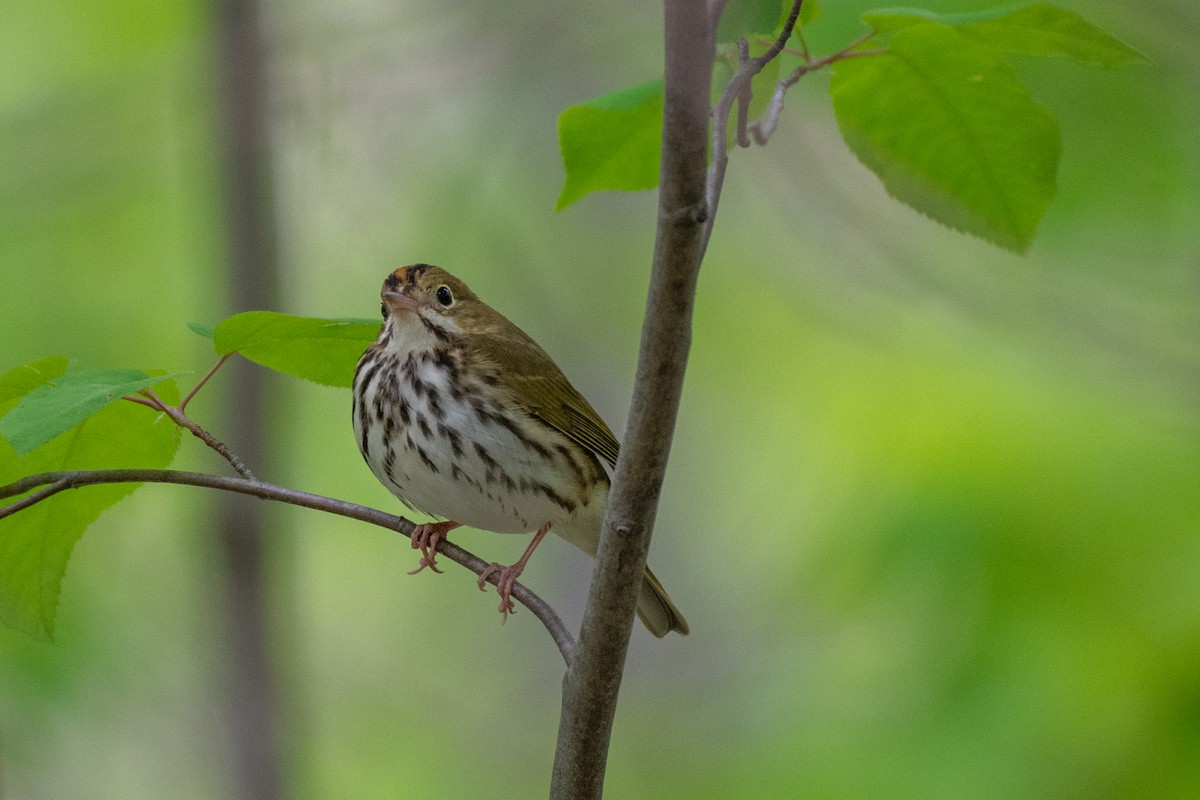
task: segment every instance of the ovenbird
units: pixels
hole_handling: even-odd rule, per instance
[[[359,449],[376,477],[406,505],[445,521],[418,525],[411,539],[423,556],[415,572],[435,567],[436,544],[460,524],[498,533],[535,533],[523,556],[512,566],[490,565],[478,582],[482,590],[489,575],[497,572],[502,614],[512,611],[511,588],[548,530],[595,556],[610,482],[604,466],[614,467],[619,445],[609,428],[534,339],[480,299],[461,281],[435,265],[418,264],[397,269],[386,278],[381,292],[382,330],[357,363],[353,384],[353,418]],[[637,611],[646,628],[660,638],[672,630],[688,634],[688,625],[650,569],[645,570]]]

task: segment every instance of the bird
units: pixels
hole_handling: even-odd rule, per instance
[[[386,277],[381,290],[382,330],[357,363],[353,381],[353,423],[360,453],[376,477],[402,504],[440,520],[415,526],[411,545],[423,554],[414,574],[428,567],[437,573],[436,548],[449,532],[463,525],[495,533],[534,534],[523,554],[513,565],[489,564],[477,582],[485,592],[487,578],[497,574],[502,620],[515,609],[510,596],[514,584],[545,535],[551,531],[595,558],[613,469],[620,444],[604,421],[535,340],[477,296],[463,281],[438,266],[421,263],[397,268]],[[648,566],[639,591],[637,615],[654,636],[689,632],[688,623]]]

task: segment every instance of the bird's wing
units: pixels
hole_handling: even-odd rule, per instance
[[[505,329],[477,335],[469,349],[495,368],[504,372],[503,381],[512,386],[515,400],[531,414],[607,462],[610,467],[615,467],[620,444],[599,415],[571,383],[549,356],[535,341],[509,322]]]

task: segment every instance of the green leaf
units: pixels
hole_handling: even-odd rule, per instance
[[[204,338],[212,339],[214,335],[214,330],[213,326],[204,325],[199,323],[189,322],[186,324],[189,329],[198,335]]]
[[[817,21],[821,14],[821,5],[815,0],[804,0],[801,10],[799,20],[799,27],[803,28]],[[784,10],[780,25],[785,20],[790,9],[790,4],[784,0]]]
[[[868,11],[861,14],[860,19],[875,31],[885,33],[916,25],[934,22],[953,26],[969,24],[992,19],[1010,13],[1013,7],[992,8],[974,12],[947,14],[942,14],[919,8],[896,7]]]
[[[214,346],[221,355],[237,352],[250,360],[280,372],[326,385],[349,388],[352,384],[354,369],[364,350],[379,334],[381,322],[358,319],[330,319],[308,318],[267,311],[250,311],[231,316],[219,323],[214,330]]]
[[[863,13],[862,19],[875,30],[885,32],[932,22],[955,26],[962,33],[1001,51],[1030,56],[1069,58],[1091,66],[1112,67],[1146,61],[1145,56],[1073,12],[1047,3],[1042,2],[1016,8],[1008,7],[966,14],[941,15],[919,9],[887,9]]]
[[[61,356],[52,356],[31,363],[19,366],[0,376],[0,419],[25,395],[42,384],[60,376],[67,370],[68,360]]]
[[[999,17],[963,26],[963,32],[997,49],[1029,56],[1049,56],[1069,58],[1091,66],[1112,67],[1147,61],[1145,56],[1099,28],[1093,25],[1074,12],[1045,3],[1036,3]]]
[[[560,210],[590,193],[603,190],[635,191],[657,187],[660,160],[663,99],[663,81],[658,79],[597,97],[581,105],[570,106],[558,118],[559,140],[566,178],[555,208]]]
[[[728,0],[719,20],[716,38],[717,43],[736,42],[739,38],[756,34],[770,34],[781,26],[781,0]],[[784,4],[789,11],[792,3],[786,0]]]
[[[1047,109],[1033,101],[1001,55],[943,24],[930,23],[899,30],[892,38],[885,54],[842,60],[836,64],[831,89],[834,110],[844,138],[859,160],[876,173],[892,196],[942,223],[1017,252],[1026,250],[1053,195],[1061,139],[1056,119]]]
[[[137,484],[110,484],[63,492],[0,521],[0,622],[41,639],[52,638],[62,578],[73,547],[84,531],[104,510],[137,488]],[[25,455],[19,455],[0,438],[0,485],[6,485],[22,477],[48,471],[109,468],[164,468],[170,464],[180,441],[179,427],[146,407],[130,403],[111,403],[44,445]],[[56,357],[20,366],[0,377],[0,415],[6,415],[27,397],[65,373],[66,359]],[[168,403],[179,402],[174,382],[165,378],[155,390]],[[5,498],[5,505],[20,498]]]
[[[18,404],[0,419],[0,434],[18,455],[25,455],[70,429],[108,404],[122,397],[186,373],[177,373],[153,377],[139,370],[117,369],[70,372],[49,379],[37,388],[24,395]]]

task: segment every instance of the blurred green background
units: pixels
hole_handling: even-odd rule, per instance
[[[1190,798],[1200,796],[1200,194],[1200,8],[1191,0],[1059,0],[1149,55],[1152,64],[1108,73],[1057,61],[1019,62],[1037,98],[1059,111],[1065,140],[1059,193],[1028,256],[1018,257],[945,230],[891,201],[841,144],[828,106],[826,74],[807,76],[788,98],[786,120],[768,148],[735,152],[701,286],[691,369],[650,561],[692,623],[692,636],[659,641],[635,630],[606,782],[611,797],[1002,798]],[[420,260],[445,265],[542,342],[619,432],[629,396],[653,237],[654,193],[594,196],[553,214],[561,177],[554,118],[566,105],[655,76],[661,64],[658,3],[267,1],[273,137],[286,312],[326,316],[373,316],[380,279],[395,266]],[[9,1],[0,6],[0,369],[53,353],[72,355],[81,367],[207,369],[212,351],[183,324],[215,322],[227,309],[210,7],[176,0]],[[278,506],[270,538],[271,649],[281,686],[286,784],[295,798],[544,796],[553,754],[563,665],[545,632],[523,611],[500,627],[494,594],[481,595],[463,570],[407,577],[418,559],[400,536],[323,515]],[[208,495],[180,487],[147,487],[106,514],[80,541],[67,573],[54,646],[0,630],[0,796],[16,798],[214,798],[233,792],[220,704],[226,693]],[[272,420],[273,461],[252,467],[267,480],[393,510],[399,507],[362,464],[350,434],[348,393],[272,377],[284,400]],[[525,579],[577,626],[591,562],[559,541],[540,550]],[[826,53],[858,35],[857,12],[881,3],[827,1],[809,43]],[[464,530],[457,540],[487,558],[515,560],[523,541]],[[189,439],[177,465],[220,472],[222,463]],[[221,435],[216,394],[190,406],[195,417]],[[989,3],[945,0],[926,7],[962,11]]]

